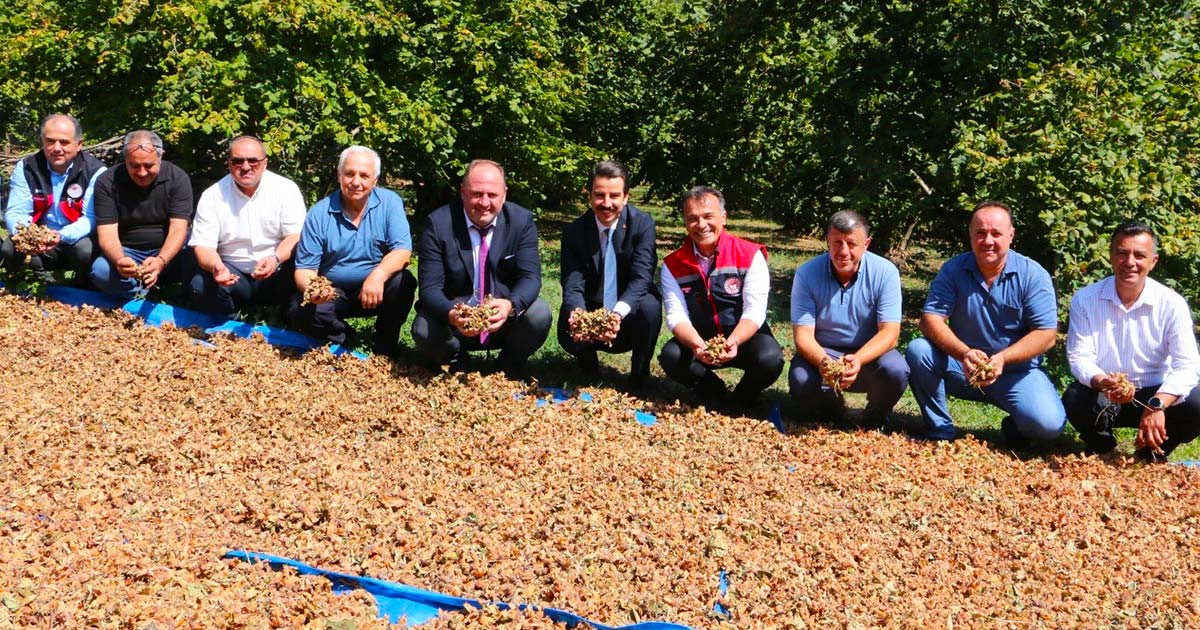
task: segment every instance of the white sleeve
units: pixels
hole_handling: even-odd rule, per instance
[[[1066,348],[1066,353],[1071,373],[1080,384],[1090,387],[1093,377],[1107,373],[1098,363],[1099,350],[1098,345],[1099,333],[1090,319],[1088,309],[1089,292],[1080,291],[1075,294],[1070,302]]]
[[[1200,366],[1200,355],[1198,351],[1190,309],[1185,299],[1173,293],[1162,301],[1167,305],[1167,326],[1165,337],[1170,350],[1169,366],[1158,391],[1176,395],[1181,401],[1188,396],[1197,385]]]
[[[214,184],[202,194],[196,210],[191,228],[191,235],[187,245],[194,247],[203,247],[217,249],[220,233],[220,224],[217,206],[220,202],[214,198],[219,196],[218,184]]]
[[[750,321],[760,328],[766,320],[767,314],[767,305],[770,287],[770,272],[764,256],[761,250],[756,252],[745,277],[742,294],[743,304],[741,319]]]
[[[301,232],[307,212],[307,206],[299,188],[293,181],[284,178],[284,184],[281,191],[280,239]]]
[[[675,327],[682,323],[690,321],[689,314],[682,291],[673,275],[664,263],[661,268],[660,282],[664,308],[666,315],[666,323],[668,330],[673,331]]]

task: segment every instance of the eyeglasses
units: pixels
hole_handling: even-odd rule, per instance
[[[231,165],[240,166],[244,164],[248,164],[253,167],[261,163],[266,161],[266,158],[252,157],[230,157],[229,162]]]
[[[162,148],[152,143],[143,143],[139,144],[129,145],[128,150],[131,153],[137,150],[144,151],[148,153],[156,153]]]

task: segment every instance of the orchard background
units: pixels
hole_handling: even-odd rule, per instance
[[[902,258],[915,242],[949,252],[962,247],[967,208],[982,197],[1008,200],[1017,210],[1018,247],[1053,269],[1063,305],[1075,289],[1106,274],[1106,233],[1123,218],[1142,217],[1161,230],[1163,258],[1157,275],[1196,303],[1200,297],[1200,221],[1195,190],[1200,149],[1200,46],[1194,0],[1177,3],[1025,0],[898,2],[603,0],[429,0],[82,1],[11,0],[0,7],[0,129],[11,154],[31,149],[41,116],[64,110],[79,116],[91,141],[139,127],[157,128],[169,142],[173,158],[203,183],[220,175],[222,142],[240,132],[258,133],[268,144],[274,168],[301,181],[311,201],[332,188],[334,157],[347,143],[363,143],[382,152],[386,184],[401,188],[419,216],[451,197],[455,176],[472,157],[491,156],[511,169],[512,198],[540,212],[578,204],[588,166],[609,155],[626,161],[653,198],[668,200],[694,182],[720,186],[736,212],[769,218],[805,233],[814,231],[831,212],[845,207],[866,213],[876,224],[876,248]]]

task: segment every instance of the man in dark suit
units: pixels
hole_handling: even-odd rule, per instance
[[[496,162],[476,159],[469,164],[460,185],[460,199],[435,210],[425,221],[418,248],[419,304],[412,328],[414,344],[427,359],[436,364],[465,370],[469,351],[500,349],[497,367],[511,378],[523,378],[528,358],[545,342],[552,320],[549,308],[538,296],[542,284],[537,230],[530,211],[506,200],[505,170]],[[472,330],[456,311],[457,304],[482,304],[496,309],[484,331]]]
[[[594,375],[599,371],[598,350],[614,353],[632,352],[628,390],[639,391],[645,387],[661,324],[661,297],[652,277],[656,264],[656,236],[653,218],[627,203],[629,198],[629,180],[626,168],[617,161],[602,161],[593,168],[589,184],[589,202],[592,209],[571,223],[563,232],[560,253],[563,302],[558,321],[558,340],[563,349],[575,356],[586,373]],[[575,309],[592,310],[600,308],[612,311],[619,319],[619,327],[610,343],[574,341],[568,320]]]

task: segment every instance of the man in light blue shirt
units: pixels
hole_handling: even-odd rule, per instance
[[[296,251],[295,283],[302,295],[317,275],[327,277],[340,292],[332,299],[302,304],[301,295],[293,297],[289,310],[289,318],[302,331],[334,343],[344,343],[351,328],[345,318],[376,315],[372,351],[377,354],[392,356],[397,352],[400,330],[413,304],[417,280],[407,268],[412,252],[411,234],[401,197],[392,191],[376,187],[380,169],[380,159],[376,152],[366,147],[356,145],[343,150],[338,165],[339,189],[315,204],[308,212]]]
[[[44,119],[40,134],[42,150],[19,161],[12,173],[10,194],[4,214],[5,226],[9,233],[0,244],[0,256],[6,269],[14,272],[25,265],[37,275],[45,277],[50,269],[68,267],[74,271],[76,284],[86,284],[95,249],[93,192],[96,180],[106,169],[105,165],[82,149],[82,131],[78,120],[67,114],[52,114]],[[11,237],[20,226],[38,224],[55,231],[58,241],[46,245],[42,251],[30,254],[26,263],[26,254],[17,252]]]
[[[800,406],[819,419],[840,418],[845,407],[839,391],[867,392],[869,401],[861,419],[864,428],[885,428],[889,414],[907,386],[908,366],[895,348],[899,337],[901,317],[901,292],[899,272],[891,262],[866,250],[870,243],[868,223],[860,214],[844,210],[831,216],[826,234],[829,251],[801,265],[795,272],[791,297],[791,315],[796,351],[789,370],[790,393]],[[824,383],[821,374],[822,363],[841,359],[846,369],[835,388]]]
[[[946,261],[931,285],[919,326],[926,337],[912,340],[905,354],[911,370],[910,384],[926,424],[925,438],[951,440],[957,435],[947,405],[946,395],[990,403],[1009,413],[1000,426],[1010,448],[1022,449],[1031,441],[1046,441],[1060,435],[1066,423],[1065,412],[1053,383],[1040,367],[1043,354],[1055,344],[1057,329],[1057,303],[1049,274],[1037,262],[1009,249],[1015,232],[1010,208],[999,201],[986,201],[975,206],[970,225],[971,251]],[[977,386],[968,385],[968,379],[979,370]]]

